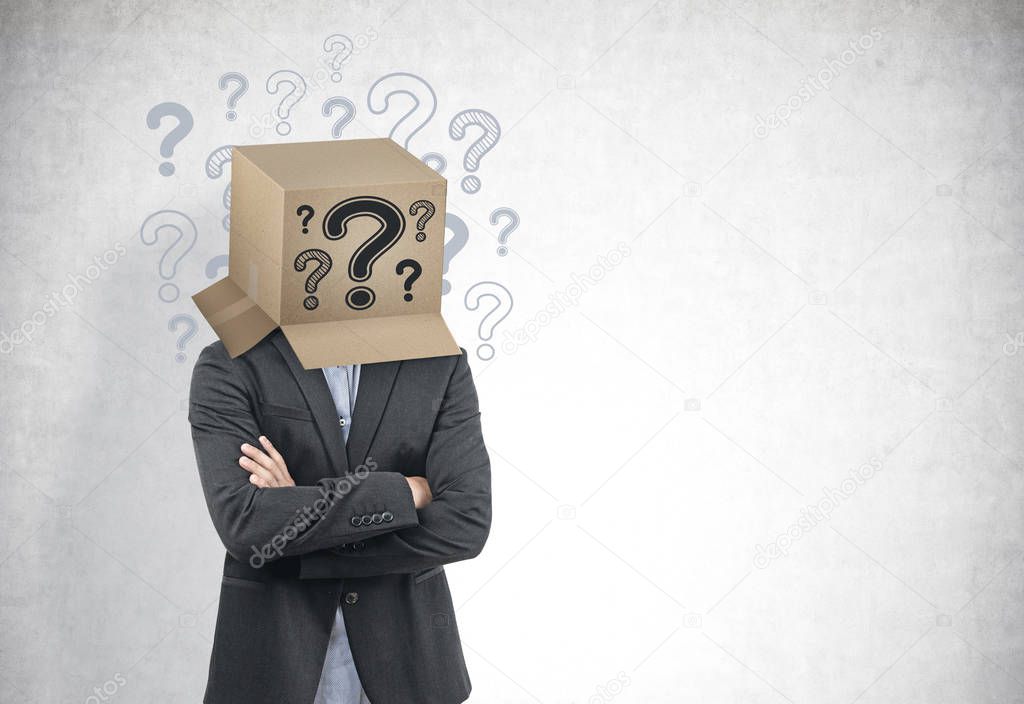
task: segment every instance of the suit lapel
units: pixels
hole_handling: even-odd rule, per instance
[[[283,334],[278,331],[272,338],[274,344],[282,355],[303,394],[312,414],[324,447],[336,476],[342,476],[350,471],[345,448],[344,438],[338,420],[338,415],[322,369],[304,369]]]
[[[358,466],[364,463],[380,423],[394,384],[401,362],[386,362],[361,365],[356,401],[348,443],[348,457],[350,466]]]

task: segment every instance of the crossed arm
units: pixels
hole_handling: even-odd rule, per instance
[[[489,462],[481,434],[477,398],[465,354],[456,360],[436,419],[427,454],[424,477],[406,477],[399,472],[376,470],[341,487],[337,478],[322,479],[317,486],[295,486],[283,457],[261,434],[251,407],[251,393],[237,368],[222,349],[207,348],[198,360],[193,378],[189,415],[202,485],[213,522],[230,555],[254,565],[253,556],[260,555],[260,565],[285,558],[298,559],[301,578],[340,578],[411,572],[477,556],[489,533],[491,515]],[[352,516],[385,512],[392,513],[392,521],[353,526]],[[333,473],[320,466],[313,473],[328,477]]]
[[[260,488],[294,487],[295,483],[289,473],[285,459],[268,438],[262,434],[258,439],[260,448],[243,442],[240,449],[243,455],[239,457],[239,465],[250,473],[249,482]],[[415,509],[422,509],[432,500],[432,494],[426,478],[421,476],[406,476],[406,480],[412,493]]]

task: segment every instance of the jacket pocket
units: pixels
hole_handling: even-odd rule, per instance
[[[295,420],[312,421],[313,417],[311,412],[303,408],[267,403],[260,403],[260,411],[262,416],[273,416],[287,418]]]
[[[443,566],[437,566],[418,573],[414,574],[414,583],[419,584],[444,572]]]
[[[262,591],[266,589],[266,584],[261,581],[247,579],[224,575],[222,578],[222,585],[238,587],[254,590]]]

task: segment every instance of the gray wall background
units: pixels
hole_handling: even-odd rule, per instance
[[[0,167],[4,270],[0,458],[0,699],[4,702],[193,702],[201,700],[215,616],[221,551],[201,498],[184,409],[191,364],[212,333],[200,322],[189,340],[167,326],[175,314],[200,319],[186,296],[207,284],[206,263],[226,251],[222,198],[227,179],[204,174],[206,156],[220,145],[282,140],[272,129],[256,140],[253,126],[281,101],[264,86],[271,72],[289,68],[308,79],[308,92],[292,111],[290,140],[331,139],[323,100],[347,96],[357,111],[342,137],[386,136],[413,102],[402,95],[380,116],[367,109],[367,91],[383,75],[401,70],[421,77],[436,93],[436,115],[410,142],[413,153],[445,155],[450,211],[469,226],[469,242],[452,260],[444,312],[463,347],[477,348],[484,309],[467,310],[465,293],[480,280],[502,283],[515,305],[494,330],[494,360],[473,359],[494,466],[495,523],[483,556],[449,570],[473,681],[473,702],[1024,702],[1023,520],[1024,323],[1022,206],[1024,6],[1016,2],[761,2],[757,0],[626,2],[146,2],[5,3],[0,28],[3,50]],[[467,107],[487,110],[504,131],[477,171],[484,188],[473,196],[458,190],[467,144],[448,137],[450,118]],[[139,227],[163,208],[181,211],[196,225],[196,243],[165,280],[158,267],[170,240],[143,245]],[[172,123],[149,130],[145,114],[164,100],[185,105],[195,125],[173,152],[174,176],[160,176],[160,144]],[[336,32],[358,44],[338,84],[323,76],[323,40]],[[231,123],[218,78],[231,70],[251,81]],[[513,207],[522,219],[501,258],[490,212]],[[170,280],[183,292],[173,304],[156,294]]]

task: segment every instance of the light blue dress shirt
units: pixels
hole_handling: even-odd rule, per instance
[[[320,682],[314,704],[369,704],[363,692],[348,641],[342,608],[339,604],[332,629]],[[328,367],[323,369],[336,409],[344,441],[348,441],[359,381],[360,365]]]

